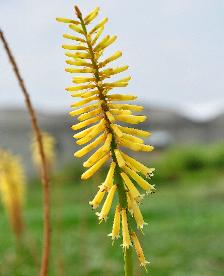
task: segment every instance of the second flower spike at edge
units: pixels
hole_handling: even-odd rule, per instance
[[[57,18],[58,21],[68,24],[69,34],[64,34],[64,38],[68,39],[69,42],[62,46],[65,50],[66,62],[69,66],[64,70],[72,74],[78,74],[73,77],[73,84],[65,89],[70,93],[72,97],[78,97],[82,99],[70,105],[76,109],[70,112],[70,116],[78,116],[78,122],[72,126],[72,130],[78,130],[74,137],[78,145],[82,145],[84,147],[73,154],[77,157],[81,157],[91,152],[95,151],[83,164],[87,169],[80,178],[85,179],[91,178],[103,165],[110,161],[109,170],[105,180],[99,187],[97,194],[90,203],[93,209],[97,208],[106,197],[101,211],[97,213],[100,221],[106,220],[111,209],[113,200],[117,200],[114,195],[118,194],[118,203],[116,207],[111,236],[113,241],[119,237],[120,233],[120,226],[122,227],[123,247],[125,250],[134,245],[140,261],[141,265],[146,266],[147,262],[144,257],[144,255],[136,235],[137,228],[142,229],[145,223],[139,208],[139,204],[143,198],[143,192],[152,193],[155,191],[154,185],[150,184],[146,178],[149,179],[153,174],[154,169],[147,167],[127,154],[123,152],[123,148],[135,151],[152,152],[153,146],[144,144],[143,138],[148,137],[150,133],[132,126],[146,121],[146,116],[134,114],[143,110],[142,106],[126,103],[128,101],[132,101],[136,99],[135,95],[115,94],[111,94],[113,89],[121,88],[127,86],[131,78],[130,76],[126,76],[114,79],[128,69],[127,65],[113,67],[111,64],[122,56],[121,52],[117,51],[110,56],[104,58],[104,54],[107,48],[116,41],[117,37],[108,35],[101,37],[108,19],[105,18],[92,27],[88,26],[97,18],[100,8],[96,8],[84,18],[76,5],[75,10],[78,19]],[[130,222],[133,218],[136,223],[134,227]],[[127,124],[131,124],[130,128]],[[141,192],[137,189],[141,188]]]

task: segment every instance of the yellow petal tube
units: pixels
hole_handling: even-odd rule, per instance
[[[56,20],[59,22],[69,24],[74,24],[79,25],[80,23],[81,22],[70,19],[57,17]]]
[[[77,25],[73,24],[69,24],[69,28],[74,31],[83,35],[84,35],[84,30],[83,32],[82,28]]]
[[[111,207],[117,186],[115,185],[113,185],[110,190],[104,203],[104,204],[100,213],[97,213],[97,214],[99,218],[100,222],[104,220],[105,222],[107,219],[108,215],[111,208]]]
[[[94,129],[95,129],[96,125],[89,127],[73,135],[73,138],[78,139],[82,138],[86,136],[88,134]]]
[[[80,45],[62,45],[63,50],[64,49],[71,50],[86,50],[88,49],[84,46]]]
[[[141,266],[143,266],[146,270],[146,266],[151,262],[148,262],[145,258],[142,248],[138,239],[135,232],[132,232],[131,235],[132,240],[135,248],[136,252],[137,255]]]
[[[79,58],[80,59],[91,59],[91,55],[88,53],[82,52],[78,52],[72,53],[74,52],[70,53],[72,52],[67,52],[64,54],[68,57],[74,58],[75,59]],[[89,71],[89,73],[93,72],[94,71]]]
[[[155,169],[153,168],[149,168],[133,158],[122,152],[121,152],[123,157],[124,157],[125,160],[131,164],[134,169],[135,167],[135,170],[145,175],[146,176],[150,176],[150,174],[152,174]]]
[[[108,111],[106,113],[108,119],[111,123],[115,122],[115,119],[113,115]]]
[[[68,34],[64,34],[63,37],[70,40],[74,40],[80,42],[85,43],[85,40],[79,37],[73,36]]]
[[[116,149],[114,150],[117,161],[118,164],[120,168],[122,168],[126,165],[124,160],[119,149]]]
[[[105,66],[109,63],[113,61],[114,61],[122,56],[122,52],[120,51],[115,52],[112,56],[111,56],[107,58],[103,61],[99,63],[99,68],[101,68]]]
[[[101,203],[106,192],[104,191],[99,190],[92,201],[89,202],[90,206],[91,205],[93,209],[96,209],[100,204]]]
[[[98,96],[99,95],[99,91],[97,90],[91,90],[89,91],[85,91],[85,93],[81,94],[81,97],[84,98],[88,98],[92,96],[97,95]]]
[[[95,80],[93,77],[74,77],[72,81],[74,82],[72,83],[78,83],[76,84],[82,83],[91,82]]]
[[[114,133],[117,137],[122,137],[123,134],[120,130],[115,124],[111,124],[111,128],[113,129]]]
[[[98,96],[92,96],[94,97],[90,97],[80,101],[72,104],[71,107],[81,107],[81,106],[86,104],[90,102],[98,99]]]
[[[109,68],[104,70],[99,73],[101,77],[105,78],[125,71],[130,67],[128,66],[124,66],[120,67],[114,68]]]
[[[132,245],[129,232],[128,225],[126,209],[122,209],[121,213],[122,217],[122,230],[123,242],[122,246],[124,250],[128,249]]]
[[[121,101],[134,100],[138,97],[131,95],[114,94],[113,94],[111,95],[107,95],[108,100],[113,101]]]
[[[142,115],[137,116],[131,115],[117,115],[115,116],[116,120],[127,123],[133,124],[137,124],[141,123],[145,121],[147,117],[145,116],[140,116]]]
[[[123,168],[125,172],[131,176],[139,185],[140,187],[149,193],[154,193],[156,190],[154,186],[154,185],[149,184],[148,182],[136,173],[133,169],[129,168],[127,166]]]
[[[136,201],[134,200],[132,200],[132,205],[133,213],[137,226],[138,229],[142,230],[145,224],[146,225],[148,224],[146,223],[145,223],[141,212],[139,207]]]
[[[93,11],[88,14],[84,19],[85,24],[87,25],[91,23],[98,15],[99,11],[99,7],[96,7]]]
[[[144,143],[144,140],[135,136],[129,134],[123,133],[123,138],[132,142],[142,144]]]
[[[66,63],[70,65],[81,66],[93,68],[93,65],[87,62],[82,59],[73,58],[73,60],[66,60]]]
[[[110,112],[114,115],[128,115],[132,114],[132,112],[128,110],[113,109],[110,109]]]
[[[123,179],[125,184],[127,187],[130,194],[132,198],[136,200],[138,202],[142,201],[143,195],[141,195],[135,186],[126,174],[122,172],[120,175],[121,175],[122,179]]]
[[[117,36],[115,36],[109,37],[111,36],[107,36],[100,42],[99,43],[94,49],[94,51],[98,52],[101,51],[112,44],[117,38]]]
[[[82,90],[95,88],[97,86],[94,84],[90,84],[86,85],[84,85],[69,87],[65,89],[70,92]]]
[[[81,179],[84,180],[88,179],[89,178],[97,172],[109,158],[109,155],[107,155],[102,158],[90,168],[84,173],[82,174]]]
[[[144,109],[143,106],[136,105],[126,104],[118,104],[110,103],[107,105],[111,108],[118,109],[129,110],[137,112],[142,111]]]
[[[106,137],[106,133],[104,133],[102,134],[92,142],[83,148],[74,153],[74,156],[77,157],[81,157],[87,154],[88,153],[104,141],[105,141]]]
[[[94,138],[100,133],[105,130],[104,123],[104,119],[102,119],[100,123],[96,125],[93,126],[90,132],[87,131],[87,134],[77,141],[75,142],[79,145],[85,144],[92,140]]]
[[[73,130],[78,130],[87,126],[89,126],[89,125],[94,123],[100,120],[100,117],[96,116],[96,117],[91,118],[84,121],[76,124],[71,127]]]
[[[141,136],[142,137],[146,137],[150,136],[151,133],[147,131],[140,130],[135,128],[131,128],[118,125],[117,125],[119,129],[123,132],[133,135]]]
[[[133,206],[132,201],[130,197],[130,195],[131,194],[127,193],[127,197],[128,209],[129,213],[130,211],[131,216],[133,216]]]
[[[94,47],[94,45],[97,41],[101,35],[104,29],[104,27],[101,27],[101,29],[100,27],[96,33],[95,37],[92,39],[91,43]]]
[[[113,222],[112,233],[111,233],[107,236],[111,236],[113,242],[116,238],[117,240],[120,236],[119,237],[120,231],[120,223],[121,219],[120,218],[121,214],[119,213],[121,213],[119,205],[117,206],[116,206],[114,218]]]
[[[116,164],[115,162],[112,162],[110,166],[110,168],[108,172],[107,176],[103,184],[100,186],[101,190],[104,190],[109,191],[113,184],[114,180],[114,175]]]
[[[90,34],[92,34],[102,27],[108,22],[108,18],[104,18],[101,22],[100,20],[100,23],[95,26],[89,33]]]
[[[65,68],[65,71],[71,73],[93,73],[93,69],[89,68]]]
[[[79,121],[82,121],[90,118],[98,114],[102,111],[101,108],[96,108],[98,109],[95,109],[86,113],[81,114],[78,118]]]
[[[69,113],[71,117],[72,116],[76,116],[89,111],[97,107],[98,107],[98,103],[94,103],[96,104],[91,104],[91,105],[78,109],[74,110]]]
[[[134,151],[140,151],[151,152],[154,148],[153,146],[147,145],[136,143],[134,143],[129,140],[125,139],[122,137],[123,138],[119,138],[119,142],[121,146],[126,147]]]

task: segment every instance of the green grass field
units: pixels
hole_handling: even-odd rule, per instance
[[[154,178],[158,180],[157,193],[149,196],[144,200],[142,208],[145,219],[149,225],[144,229],[145,234],[142,238],[142,243],[147,257],[151,262],[148,275],[197,276],[224,275],[224,186],[223,174],[218,170],[200,169],[196,171],[186,171],[173,179],[169,176],[163,181],[160,176]],[[53,227],[52,225],[53,241],[50,275],[60,276],[87,275],[123,275],[123,258],[119,239],[112,248],[110,238],[106,235],[111,232],[112,214],[107,223],[98,224],[96,216],[88,204],[101,180],[95,178],[94,183],[88,182],[80,182],[77,178],[77,174],[74,162],[74,168],[71,167],[60,175],[60,179],[55,178],[52,188],[52,197],[53,204],[52,211]],[[41,241],[42,237],[41,188],[37,181],[33,181],[28,190],[26,207],[24,211],[26,226],[26,232],[22,244],[16,244],[3,209],[1,209],[0,230],[0,275],[7,276],[25,276],[38,275],[38,270],[41,253]],[[134,253],[135,270],[134,275],[145,275],[143,270],[139,267]]]

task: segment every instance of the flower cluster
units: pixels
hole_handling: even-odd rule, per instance
[[[143,106],[127,103],[128,102],[136,99],[136,96],[123,94],[112,94],[111,91],[117,88],[126,87],[131,77],[125,76],[118,79],[112,79],[116,76],[127,70],[128,66],[111,67],[110,64],[122,56],[122,52],[118,51],[108,57],[104,57],[104,52],[110,45],[116,41],[116,36],[105,35],[100,41],[100,37],[109,18],[105,18],[95,25],[91,27],[89,27],[94,19],[98,16],[99,10],[98,6],[84,18],[76,5],[75,10],[77,16],[76,20],[64,18],[56,18],[60,22],[67,23],[71,34],[65,34],[62,36],[71,42],[62,46],[65,50],[66,62],[69,66],[64,70],[75,75],[72,80],[73,85],[65,89],[75,98],[81,98],[81,100],[74,102],[71,106],[74,110],[70,112],[70,116],[77,116],[78,122],[71,127],[76,131],[75,137],[77,145],[84,146],[73,154],[77,157],[82,157],[94,151],[82,165],[88,169],[82,174],[81,179],[86,180],[93,176],[105,163],[110,162],[108,172],[104,182],[100,185],[97,193],[90,203],[93,209],[98,208],[105,198],[102,208],[97,214],[100,222],[106,221],[116,194],[118,194],[118,202],[116,206],[114,219],[111,236],[113,241],[119,237],[120,233],[120,227],[121,225],[124,251],[134,244],[141,265],[145,266],[147,263],[136,234],[136,229],[131,229],[129,221],[133,217],[136,222],[137,228],[141,230],[145,223],[139,207],[143,194],[140,193],[139,188],[146,193],[151,193],[155,191],[154,186],[148,182],[153,173],[154,169],[146,166],[124,152],[123,148],[135,151],[152,152],[153,146],[144,144],[143,138],[148,137],[151,133],[136,128],[127,126],[127,124],[135,125],[146,121],[146,116],[134,114],[143,110]]]
[[[25,191],[25,180],[23,168],[20,159],[17,157],[12,155],[8,152],[4,150],[0,150],[0,190],[2,201],[8,213],[9,217],[13,230],[18,238],[21,234],[23,229],[22,212],[22,208],[24,203]]]

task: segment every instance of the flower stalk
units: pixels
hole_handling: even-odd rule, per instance
[[[28,112],[30,117],[33,130],[34,134],[35,134],[41,159],[42,166],[41,175],[42,173],[41,180],[42,180],[43,192],[44,207],[43,214],[44,218],[43,239],[43,247],[41,264],[40,275],[45,276],[48,274],[49,261],[50,253],[51,231],[50,218],[50,187],[47,161],[45,156],[42,138],[40,127],[39,127],[36,114],[28,92],[23,79],[21,76],[20,72],[15,59],[2,31],[0,29],[0,38],[2,41],[10,62],[12,66],[22,92],[24,97]]]

